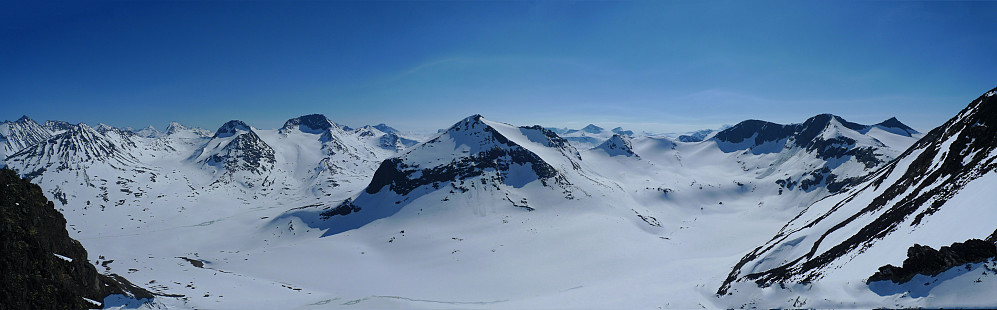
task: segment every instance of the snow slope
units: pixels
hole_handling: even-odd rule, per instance
[[[992,294],[995,279],[989,278],[987,271],[993,269],[993,262],[968,264],[938,275],[922,274],[910,282],[872,281],[871,277],[886,265],[901,265],[917,244],[937,248],[972,239],[989,240],[992,246],[997,227],[990,220],[997,214],[991,203],[997,197],[991,189],[997,186],[997,161],[997,101],[992,90],[973,101],[955,117],[927,134],[894,161],[849,190],[821,200],[806,208],[767,242],[749,253],[736,265],[718,293],[730,295],[729,300],[766,307],[800,306],[813,307],[967,307],[992,306],[997,303]],[[802,300],[810,300],[805,304],[786,304],[785,300]]]
[[[713,139],[691,143],[653,136],[630,137],[601,130],[599,143],[584,147],[540,126],[514,126],[473,115],[417,145],[381,125],[347,129],[318,114],[289,119],[281,129],[258,129],[238,121],[228,122],[210,137],[172,124],[164,136],[150,138],[109,129],[102,133],[81,125],[24,154],[11,166],[38,183],[66,215],[72,235],[90,249],[90,261],[155,292],[184,296],[162,301],[170,307],[246,309],[295,308],[653,308],[730,307],[726,300],[716,298],[716,288],[742,256],[767,240],[805,207],[828,194],[827,182],[817,181],[804,188],[798,185],[824,167],[852,167],[832,171],[843,179],[857,177],[886,163],[911,138],[875,128],[863,131],[832,117],[810,128],[795,123],[779,145],[756,139],[764,132],[736,132],[754,140]],[[58,150],[106,150],[111,143],[115,151],[99,156]],[[876,160],[860,159],[855,150],[868,147]]]

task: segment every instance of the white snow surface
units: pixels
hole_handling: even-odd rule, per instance
[[[212,170],[196,164],[231,141],[172,126],[163,135],[125,137],[81,127],[78,131],[92,141],[109,141],[127,154],[79,159],[87,148],[68,154],[56,152],[74,140],[68,135],[39,147],[39,157],[23,157],[10,166],[24,173],[48,167],[32,179],[67,217],[69,233],[87,248],[90,262],[104,255],[112,271],[156,293],[185,295],[156,298],[162,307],[181,309],[484,308],[728,308],[753,303],[762,307],[787,306],[788,293],[760,289],[744,298],[718,298],[715,292],[732,268],[746,253],[767,241],[805,208],[804,217],[822,208],[827,189],[782,190],[775,180],[808,178],[803,174],[827,164],[841,177],[860,176],[873,170],[846,157],[828,163],[799,148],[779,148],[764,152],[726,152],[714,141],[683,143],[666,137],[640,136],[624,140],[637,156],[613,156],[603,148],[579,147],[577,141],[560,147],[541,130],[470,117],[416,146],[400,149],[379,144],[385,133],[368,126],[349,131],[336,126],[322,133],[251,128],[274,151],[276,162],[267,174],[246,175],[248,182],[220,182]],[[419,168],[445,167],[457,160],[495,148],[523,148],[554,168],[563,181],[541,180],[530,165],[513,165],[505,172],[486,170],[481,176],[419,188],[404,197],[385,189],[372,195],[364,191],[382,160],[393,157]],[[850,275],[867,274],[872,263],[857,266],[826,286],[807,287],[808,294],[857,302],[828,304],[839,307],[885,305],[936,305],[916,298],[881,297],[864,285],[853,284]],[[837,128],[823,134],[849,136],[862,145],[874,145],[892,159],[917,139],[874,129],[864,134]],[[359,212],[322,219],[317,213],[338,205],[346,199],[355,199]],[[502,136],[512,145],[482,144],[485,127]],[[112,298],[108,308],[154,307]],[[952,225],[941,213],[925,225]],[[923,236],[931,246],[952,241],[946,238]],[[502,172],[504,182],[488,182]],[[185,259],[203,261],[201,269]],[[780,251],[795,253],[798,249],[788,246]]]

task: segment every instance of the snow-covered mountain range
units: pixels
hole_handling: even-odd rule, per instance
[[[41,126],[26,117],[2,124],[6,165],[39,185],[68,220],[71,235],[88,247],[91,262],[115,261],[102,265],[155,293],[184,296],[156,298],[162,306],[184,308],[428,307],[437,308],[773,307],[978,306],[996,302],[982,297],[966,303],[953,299],[953,288],[973,287],[981,294],[997,283],[981,275],[991,268],[986,257],[996,227],[987,223],[986,182],[993,172],[992,90],[944,125],[924,135],[893,118],[874,125],[855,124],[835,115],[820,114],[792,125],[750,119],[719,131],[703,131],[677,138],[588,125],[580,130],[511,125],[473,114],[426,140],[415,140],[384,124],[348,129],[317,113],[290,119],[279,129],[260,129],[234,119],[213,132],[172,124],[164,131],[149,128],[133,130],[50,121]],[[904,264],[910,253],[942,253],[949,265],[934,268],[927,280],[919,275],[921,254]],[[967,264],[967,271],[951,274],[948,267]],[[910,281],[935,283],[923,288]]]

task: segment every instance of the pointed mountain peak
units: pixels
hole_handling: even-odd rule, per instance
[[[189,129],[188,128],[181,124],[175,121],[173,121],[167,126],[166,130],[166,134],[169,135],[173,135],[185,130]]]
[[[34,122],[34,121],[27,116],[26,115],[22,115],[22,117],[21,117],[14,122],[19,123],[24,123],[29,121]]]
[[[819,114],[806,120],[803,124],[805,131],[811,130],[820,132],[834,121],[851,130],[860,131],[868,127],[868,126],[850,122],[839,116],[825,113],[826,114]]]
[[[604,151],[611,156],[616,156],[639,157],[633,152],[631,142],[628,136],[618,134],[614,134],[613,136],[595,148]]]
[[[303,132],[319,134],[324,132],[333,127],[339,127],[321,114],[310,114],[287,120],[282,129],[283,132],[297,129]]]
[[[892,117],[888,119],[875,125],[880,128],[891,132],[903,135],[908,136],[919,133],[919,132],[901,122],[895,117]]]
[[[232,136],[237,134],[241,131],[253,132],[250,126],[243,122],[238,120],[231,120],[223,125],[219,128],[213,138],[222,138]]]
[[[468,130],[481,127],[485,127],[489,126],[484,122],[484,117],[479,114],[474,114],[463,119],[452,126],[443,132],[451,132],[464,130]]]
[[[602,132],[603,128],[600,127],[593,124],[589,124],[580,130],[590,133],[597,134]]]

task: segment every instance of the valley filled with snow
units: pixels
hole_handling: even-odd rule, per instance
[[[918,274],[909,284],[867,280],[884,264],[903,265],[909,247],[919,244],[937,248],[974,238],[993,241],[994,161],[994,91],[977,98],[953,120],[925,135],[892,118],[875,125],[855,124],[835,115],[821,114],[792,125],[749,120],[721,130],[704,130],[677,138],[590,125],[581,129],[557,129],[472,115],[430,137],[409,136],[384,124],[348,129],[317,113],[290,119],[279,129],[261,129],[233,119],[214,132],[173,123],[167,130],[135,130],[51,121],[39,124],[27,117],[0,125],[5,166],[38,184],[66,217],[70,235],[84,244],[97,271],[119,274],[160,296],[145,304],[105,300],[105,306],[192,309],[463,308],[681,308],[804,307],[839,308],[994,305],[994,261],[978,261],[935,275]]]

